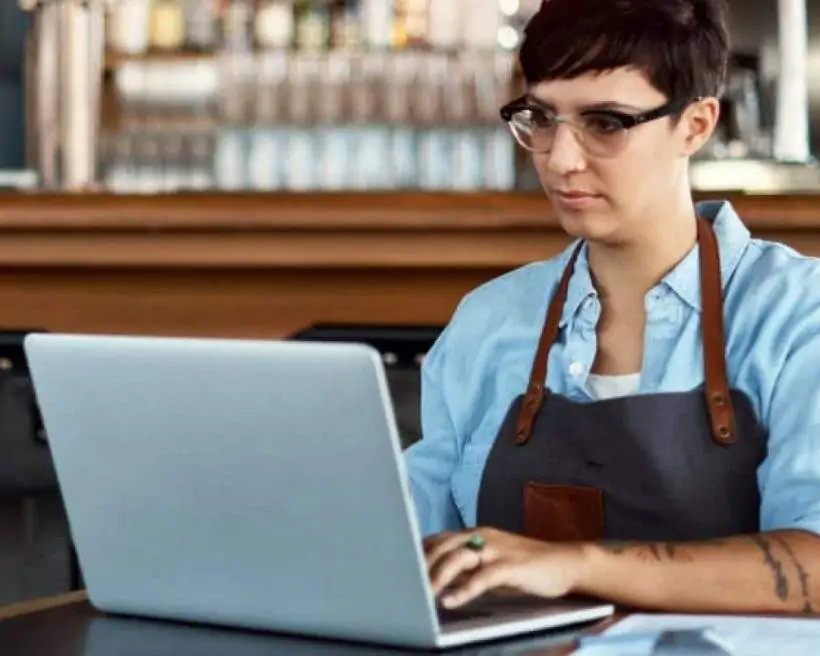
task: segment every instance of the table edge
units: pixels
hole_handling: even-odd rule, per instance
[[[68,605],[82,603],[88,600],[86,591],[75,591],[75,592],[40,598],[27,601],[0,606],[0,621],[40,612]]]

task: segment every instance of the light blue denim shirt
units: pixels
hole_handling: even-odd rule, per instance
[[[761,530],[803,529],[820,534],[820,260],[803,256],[784,245],[754,239],[728,202],[699,203],[699,212],[713,223],[718,239],[724,295],[727,367],[730,385],[748,395],[758,419],[768,430],[768,453],[757,474],[761,495]],[[476,525],[478,490],[487,456],[512,400],[524,392],[548,305],[574,244],[554,259],[527,265],[484,284],[466,296],[424,362],[422,370],[422,440],[406,450],[406,458],[415,505],[424,535]],[[703,356],[701,344],[699,254],[697,246],[646,296],[645,347],[639,394],[692,390],[703,383]],[[571,280],[558,341],[550,351],[547,387],[578,402],[590,402],[585,382],[595,355],[595,327],[601,310],[583,249]]]

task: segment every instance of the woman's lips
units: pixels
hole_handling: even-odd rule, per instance
[[[568,207],[577,208],[582,208],[592,204],[602,196],[579,190],[553,190],[551,196],[561,204]]]

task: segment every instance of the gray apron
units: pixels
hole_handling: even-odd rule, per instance
[[[549,541],[596,540],[698,540],[759,531],[760,501],[756,471],[766,455],[766,431],[758,422],[747,396],[728,387],[725,364],[722,290],[717,242],[711,224],[698,219],[702,311],[701,318],[705,384],[691,391],[632,396],[579,404],[546,389],[548,352],[554,343],[574,266],[582,245],[575,250],[551,302],[532,367],[527,391],[512,402],[486,462],[478,495],[477,523]]]

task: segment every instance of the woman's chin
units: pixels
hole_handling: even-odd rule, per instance
[[[572,237],[594,241],[606,239],[614,230],[613,219],[610,213],[597,208],[592,208],[581,210],[569,210],[562,207],[557,203],[553,204],[557,220],[565,232]]]

